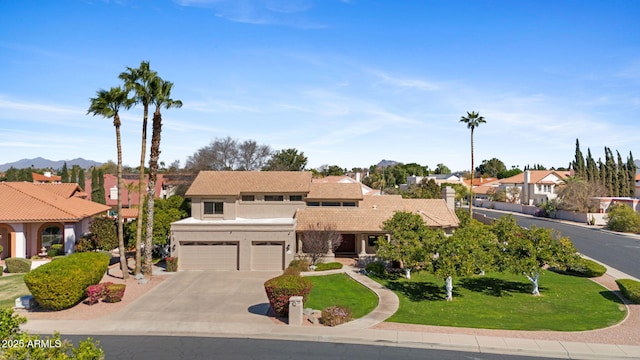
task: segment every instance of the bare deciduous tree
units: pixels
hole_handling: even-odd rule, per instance
[[[336,226],[332,224],[325,224],[317,223],[310,226],[302,232],[302,249],[313,265],[317,264],[329,251],[329,250],[334,251],[339,247],[342,242],[342,235],[336,230]]]
[[[196,172],[203,170],[253,170],[260,169],[266,162],[271,155],[271,150],[269,146],[259,144],[253,140],[248,140],[241,142],[230,137],[224,138],[217,138],[208,145],[197,150],[193,155],[188,157],[185,167],[188,170]]]

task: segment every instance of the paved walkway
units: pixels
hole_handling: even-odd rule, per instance
[[[241,305],[234,309],[237,314],[228,313],[226,308],[220,309],[223,313],[206,317],[197,315],[202,303],[212,304],[211,297],[216,295],[209,291],[209,296],[198,299],[184,299],[180,294],[186,293],[189,287],[202,286],[206,272],[188,272],[176,274],[118,313],[91,321],[59,320],[31,320],[24,326],[25,330],[36,333],[51,333],[56,330],[63,334],[98,335],[176,335],[291,340],[375,345],[469,351],[483,353],[494,353],[537,356],[570,359],[640,359],[640,346],[633,346],[579,342],[540,340],[487,336],[374,329],[370,328],[383,321],[396,311],[399,303],[396,295],[376,282],[361,274],[352,267],[321,274],[344,272],[369,288],[379,296],[379,306],[365,317],[337,327],[291,326],[277,324],[264,315],[266,296],[260,297],[255,294],[247,295],[249,303],[255,304],[248,307]],[[242,304],[248,303],[237,283],[236,290],[232,292]],[[247,273],[238,275],[241,279],[255,277],[257,273]],[[253,283],[257,280],[245,280]],[[218,272],[219,277],[225,275]]]

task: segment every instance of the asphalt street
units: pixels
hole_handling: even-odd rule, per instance
[[[520,226],[527,227],[535,226],[554,229],[558,231],[564,236],[568,236],[572,241],[579,252],[587,256],[636,278],[640,280],[640,240],[638,237],[615,233],[608,231],[604,231],[599,228],[568,224],[567,222],[559,222],[548,219],[512,214]],[[474,208],[474,212],[492,217],[497,218],[507,215],[507,213],[485,209]]]

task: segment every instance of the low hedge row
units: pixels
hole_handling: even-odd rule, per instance
[[[606,267],[592,260],[582,258],[578,263],[568,268],[565,272],[575,276],[588,277],[599,277],[605,274],[607,270]]]
[[[87,252],[85,253],[75,253],[43,265],[30,272],[24,276],[24,281],[34,298],[43,308],[51,310],[62,310],[73,306],[86,297],[86,290],[88,286],[98,284],[106,272],[109,262],[109,256],[102,253]]]
[[[315,271],[320,271],[333,270],[340,269],[344,266],[341,263],[337,262],[330,262],[328,263],[320,263],[316,265],[316,267]]]
[[[28,259],[22,258],[5,258],[5,264],[9,273],[28,273],[31,269],[32,262]]]
[[[312,288],[313,284],[311,280],[297,275],[283,275],[267,280],[264,284],[265,290],[271,306],[277,316],[284,317],[288,316],[289,306],[289,298],[293,296],[303,296],[303,303],[306,303],[309,294]]]
[[[616,281],[624,297],[637,304],[640,304],[640,282],[634,280],[628,279],[618,279]]]

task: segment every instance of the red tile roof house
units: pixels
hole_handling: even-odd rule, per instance
[[[515,202],[527,205],[537,205],[556,198],[556,186],[562,183],[564,179],[571,175],[570,171],[540,170],[526,170],[524,172],[508,178],[500,179],[500,187],[506,191],[509,197],[509,189],[516,186],[520,191],[519,199],[515,199]]]
[[[421,215],[429,226],[441,228],[450,233],[460,224],[453,209],[455,192],[450,188],[446,193],[446,199],[403,199],[399,196],[389,195],[363,195],[361,184],[348,182],[328,182],[312,179],[311,172],[283,172],[203,171],[196,178],[186,194],[192,201],[192,217],[171,223],[171,256],[178,256],[179,270],[282,270],[297,256],[303,256],[301,239],[302,233],[309,225],[320,223],[335,225],[344,238],[335,254],[329,252],[324,260],[330,260],[337,256],[346,256],[356,258],[375,256],[377,236],[385,235],[381,224],[393,215],[394,211],[410,211]]]
[[[41,253],[43,248],[47,249],[54,243],[64,244],[65,253],[69,254],[74,251],[75,242],[83,233],[87,232],[92,216],[106,214],[110,207],[86,199],[86,195],[77,184],[49,183],[39,184],[23,182],[1,182],[0,188],[0,243],[4,247],[0,258],[13,257],[28,258]]]

